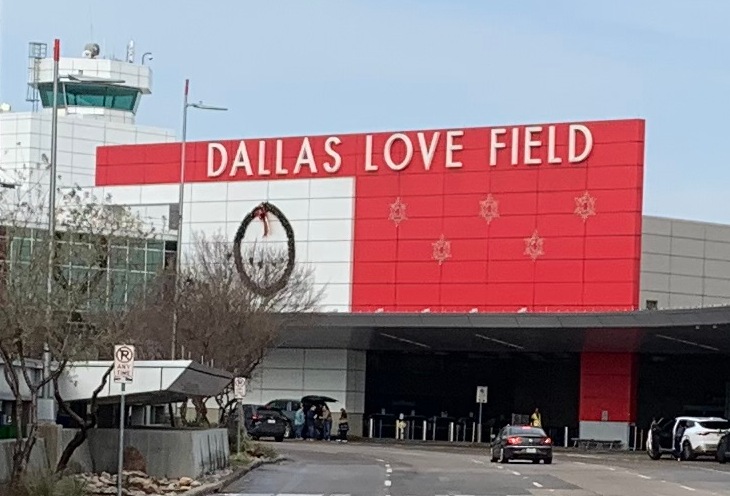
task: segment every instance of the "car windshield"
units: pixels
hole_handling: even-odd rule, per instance
[[[700,426],[707,429],[718,430],[725,430],[730,429],[730,421],[704,421],[699,423]]]
[[[514,427],[510,429],[508,433],[509,435],[528,436],[533,436],[546,437],[546,433],[542,429],[526,426],[524,427]]]

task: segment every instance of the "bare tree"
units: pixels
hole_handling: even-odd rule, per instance
[[[233,262],[233,245],[220,234],[209,238],[200,235],[195,239],[194,250],[184,265],[178,281],[178,339],[193,358],[230,372],[237,376],[248,377],[271,349],[277,346],[281,329],[295,320],[303,324],[316,309],[323,293],[314,287],[312,268],[296,262],[285,286],[274,294],[263,296],[244,283]],[[242,258],[248,262],[249,281],[264,285],[282,275],[286,264],[286,253],[270,247],[253,245],[246,248]],[[196,410],[196,422],[207,424],[206,398],[191,398]],[[222,397],[216,400],[226,410]]]
[[[109,198],[101,199],[76,187],[59,193],[56,208],[58,232],[51,238],[45,224],[48,215],[47,188],[29,179],[33,172],[27,176],[18,173],[17,186],[14,190],[0,192],[0,349],[5,377],[15,398],[14,423],[17,427],[12,466],[12,478],[16,482],[25,471],[37,439],[39,398],[63,372],[69,362],[98,358],[99,351],[110,347],[116,339],[116,328],[87,321],[87,315],[99,316],[113,310],[110,298],[111,287],[108,269],[112,247],[150,236],[152,232],[139,217],[133,215],[130,210],[110,205]],[[37,363],[43,362],[44,356],[50,357],[51,368],[46,362],[45,374],[39,374]]]

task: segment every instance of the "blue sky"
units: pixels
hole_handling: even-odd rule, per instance
[[[153,51],[154,93],[141,104],[138,123],[180,129],[183,79],[191,78],[191,98],[229,107],[228,113],[199,112],[189,119],[189,139],[225,138],[490,125],[537,122],[639,117],[647,119],[645,213],[730,223],[730,209],[724,203],[730,183],[728,115],[730,111],[730,3],[726,0],[688,0],[587,2],[583,0],[460,1],[456,0],[280,1],[275,2],[172,0],[105,2],[86,0],[0,0],[0,100],[24,110],[27,42],[61,38],[63,55],[77,56],[89,40],[102,44],[102,54],[123,56],[127,41],[135,39],[137,54]]]

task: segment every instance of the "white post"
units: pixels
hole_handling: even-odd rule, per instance
[[[449,427],[449,442],[454,442],[454,423],[452,422],[450,422]]]
[[[241,435],[243,415],[242,401],[238,399],[237,404],[237,449],[236,451],[239,455],[241,451]]]
[[[372,439],[374,435],[374,421],[373,417],[370,417],[369,422],[369,438]]]
[[[124,430],[126,414],[125,413],[126,406],[125,405],[125,383],[121,383],[120,406],[120,416],[119,435],[118,458],[117,490],[117,496],[122,496],[122,483],[123,461],[123,450]]]
[[[471,442],[474,443],[476,438],[475,439],[476,433],[476,422],[473,422],[472,431],[472,438]]]
[[[427,420],[424,419],[423,422],[422,436],[422,440],[425,441],[427,440]]]
[[[565,426],[564,431],[564,446],[566,449],[569,445],[569,427],[567,426]]]
[[[479,402],[479,418],[477,438],[477,442],[480,443],[482,442],[482,419],[483,403]]]

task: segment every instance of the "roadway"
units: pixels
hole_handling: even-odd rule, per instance
[[[713,461],[678,462],[668,459],[653,461],[641,454],[595,454],[556,451],[552,465],[515,462],[507,464],[490,463],[485,451],[468,448],[452,448],[417,446],[289,442],[274,447],[289,460],[277,465],[267,465],[251,472],[221,492],[227,495],[244,496],[441,496],[597,496],[702,496],[730,494],[730,467],[720,465]]]

